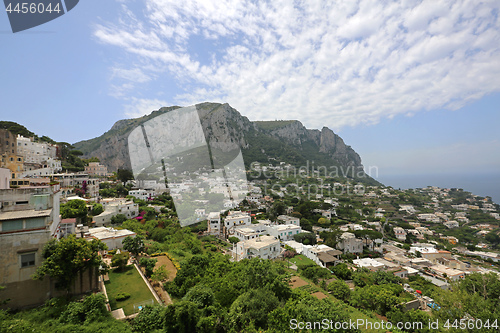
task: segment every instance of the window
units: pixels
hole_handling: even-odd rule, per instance
[[[3,232],[7,231],[11,231],[22,230],[23,228],[23,220],[13,220],[9,221],[3,221],[2,224],[2,230]]]
[[[22,254],[20,255],[21,259],[21,268],[23,268],[35,266],[35,259],[36,253],[25,253],[27,254]]]

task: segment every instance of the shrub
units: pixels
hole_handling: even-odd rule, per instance
[[[75,324],[82,323],[87,324],[91,322],[100,321],[105,318],[109,316],[109,314],[106,308],[105,297],[103,294],[93,294],[86,297],[83,301],[75,302],[71,302],[63,313],[61,314],[60,321],[64,323],[68,323]]]
[[[155,265],[156,265],[157,259],[148,258],[142,257],[139,262],[141,266],[142,266],[145,268],[145,272],[146,276],[151,277],[151,276],[153,273]]]
[[[129,293],[125,292],[120,292],[122,293],[118,293],[115,298],[118,301],[123,301],[131,297],[131,295]]]
[[[165,309],[164,307],[157,305],[154,306],[148,305],[142,309],[132,323],[132,330],[135,332],[150,332],[153,330],[161,329],[163,326],[163,320]]]
[[[351,292],[347,284],[344,282],[340,280],[336,280],[331,282],[328,286],[328,290],[332,295],[338,299],[345,301],[349,299]]]

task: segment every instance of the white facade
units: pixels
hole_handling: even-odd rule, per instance
[[[0,190],[3,189],[8,189],[10,188],[10,184],[11,174],[10,170],[6,168],[0,168]]]
[[[285,215],[281,215],[276,219],[280,222],[282,222],[285,224],[289,224],[293,225],[300,226],[300,220],[299,218]]]
[[[95,228],[90,228],[88,232],[89,232],[89,237],[100,240],[108,246],[108,250],[119,249],[123,248],[122,241],[129,236],[135,238],[137,234],[133,232],[126,229],[117,230],[112,228],[100,227]]]
[[[340,252],[326,245],[322,244],[320,245],[302,245],[301,254],[302,254],[306,257],[312,260],[321,267],[326,268],[326,265],[323,264],[317,255],[321,255],[323,253],[334,253],[332,254],[336,256],[341,253]],[[286,242],[287,245],[292,246],[288,244],[293,244],[295,243]]]
[[[146,200],[150,198],[154,198],[156,195],[155,191],[153,190],[137,189],[139,190],[130,190],[128,193],[128,195],[134,196],[136,198],[142,200]]]
[[[241,240],[239,241],[244,241],[256,238],[260,236],[265,235],[268,233],[266,226],[262,224],[250,224],[252,225],[247,225],[234,228],[234,236]]]
[[[397,239],[402,241],[406,240],[407,233],[406,232],[403,228],[399,227],[394,227],[394,229],[393,230]]]
[[[280,242],[275,237],[269,236],[262,236],[257,238],[239,242],[235,246],[233,252],[234,258],[238,261],[244,259],[251,259],[256,257],[264,259],[274,259],[278,257],[281,252]]]
[[[116,215],[121,214],[125,215],[127,219],[131,219],[139,215],[139,206],[132,201],[128,201],[125,199],[114,199],[112,200],[103,200],[102,203],[104,208],[104,212],[99,215],[95,216],[93,222],[95,222],[95,226],[101,227],[107,224],[111,223],[111,218]]]
[[[235,226],[250,225],[251,223],[251,217],[248,213],[238,212],[229,212],[230,216],[229,214],[224,220],[224,225],[229,234],[233,234],[233,230]]]
[[[62,171],[62,166],[60,160],[56,160],[49,157],[48,159],[41,164],[31,164],[25,162],[24,167],[24,172],[19,175],[20,178],[32,177],[49,176]]]
[[[362,253],[363,251],[363,243],[361,239],[357,239],[354,234],[347,232],[346,232],[341,235],[341,240],[340,241],[337,245],[337,247],[345,253]]]
[[[302,230],[300,226],[295,225],[291,224],[286,224],[288,225],[272,225],[266,227],[267,231],[270,235],[275,237],[282,241],[294,240],[293,236],[302,232]]]
[[[453,221],[450,221],[443,223],[446,227],[451,228],[457,228],[459,227],[459,223],[457,221],[451,220]]]
[[[107,171],[107,167],[97,162],[90,162],[88,166],[85,167],[85,172],[89,174],[89,175],[100,176],[106,176],[108,172]]]
[[[218,212],[212,212],[208,214],[207,223],[208,230],[207,230],[209,234],[214,235],[219,234],[221,231],[221,222],[220,213]]]
[[[31,138],[27,138],[20,135],[18,135],[17,140],[17,151],[18,155],[23,156],[25,163],[37,163],[41,164],[50,158],[55,159],[57,154],[57,146],[47,143],[32,142]]]

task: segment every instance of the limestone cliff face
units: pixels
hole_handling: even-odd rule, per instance
[[[294,165],[293,161],[310,159],[311,154],[324,160],[330,160],[333,164],[345,166],[362,166],[360,157],[351,147],[346,145],[342,139],[332,131],[325,127],[321,130],[307,130],[302,123],[296,120],[288,121],[273,121],[251,122],[228,104],[210,103],[206,102],[196,105],[205,136],[211,147],[224,152],[233,151],[235,146],[242,148],[243,156],[248,153],[249,159],[258,157],[261,152],[266,154],[259,156],[262,161],[277,156],[270,156],[279,149],[286,152],[280,155],[280,160]],[[121,120],[115,123],[111,129],[100,137],[74,144],[75,148],[82,151],[86,157],[96,157],[112,171],[122,168],[130,169],[130,159],[128,155],[128,135],[134,128],[155,117],[179,108],[175,106],[161,109],[141,118]],[[287,156],[295,157],[287,161]]]
[[[328,154],[330,157],[341,165],[346,166],[362,166],[361,159],[359,155],[349,146],[345,144],[342,138],[326,127],[321,130],[311,129],[306,129],[300,121],[285,121],[283,126],[265,131],[268,134],[281,140],[285,140],[292,145],[301,146],[308,141],[314,142],[318,147],[320,153]],[[273,123],[279,124],[279,121]]]
[[[209,103],[204,103],[196,105],[203,129],[204,129],[206,138],[209,141],[212,148],[217,148],[225,152],[232,150],[236,145],[239,147],[244,148],[248,147],[248,143],[245,140],[244,133],[255,127],[247,118],[243,116],[236,110],[227,104]]]

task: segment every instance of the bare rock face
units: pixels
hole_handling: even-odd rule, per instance
[[[211,147],[223,152],[233,151],[235,146],[241,147],[244,157],[247,150],[258,145],[260,150],[267,151],[266,140],[278,142],[282,145],[282,149],[289,150],[292,156],[308,156],[307,154],[312,152],[321,154],[331,160],[335,164],[345,166],[362,166],[360,157],[351,147],[346,145],[342,139],[332,131],[325,127],[321,130],[307,130],[302,123],[296,120],[284,121],[251,122],[228,104],[212,103],[207,102],[195,105],[207,140]],[[113,172],[119,169],[131,169],[127,139],[130,132],[148,120],[180,107],[174,106],[160,109],[140,118],[117,121],[109,131],[97,138],[79,142],[74,144],[75,148],[83,152],[85,158],[96,157]],[[260,140],[257,145],[256,138]]]

